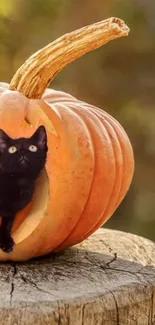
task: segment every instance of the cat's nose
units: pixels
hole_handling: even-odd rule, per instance
[[[20,150],[20,155],[22,158],[25,154],[25,151],[24,150]]]

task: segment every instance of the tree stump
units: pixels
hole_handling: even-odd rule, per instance
[[[0,290],[1,294],[0,303],[0,325],[11,325],[103,325],[155,325],[155,244],[149,240],[131,234],[105,229],[100,229],[86,241],[78,245],[63,252],[27,262],[15,264],[0,264]]]

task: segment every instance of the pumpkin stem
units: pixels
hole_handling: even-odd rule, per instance
[[[72,32],[63,36],[59,38],[42,49],[38,51],[27,59],[25,63],[20,67],[12,79],[10,85],[10,89],[19,91],[29,98],[41,98],[45,90],[58,73],[68,64],[73,61],[90,51],[100,47],[105,44],[112,40],[120,37],[127,36],[129,32],[129,28],[121,19],[117,18],[110,18],[100,22],[87,26]]]

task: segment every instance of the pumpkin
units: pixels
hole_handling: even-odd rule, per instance
[[[0,127],[13,138],[28,137],[32,135],[39,125],[44,125],[47,131],[48,139],[48,157],[46,167],[38,178],[34,195],[31,203],[17,215],[12,230],[12,236],[15,242],[14,250],[8,254],[0,250],[0,261],[12,260],[16,261],[25,260],[46,254],[52,251],[59,251],[83,241],[106,222],[114,212],[126,194],[132,180],[134,168],[133,150],[127,135],[121,125],[111,116],[102,110],[77,99],[66,93],[50,89],[46,89],[51,81],[63,67],[89,51],[99,47],[113,39],[128,35],[129,30],[123,21],[117,18],[112,18],[84,27],[67,35],[63,36],[31,56],[19,69],[9,84],[0,83]]]

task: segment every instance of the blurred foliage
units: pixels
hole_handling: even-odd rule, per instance
[[[105,109],[117,119],[125,128],[132,142],[135,154],[136,168],[133,183],[125,199],[115,214],[106,225],[108,227],[130,231],[150,238],[155,239],[155,126],[155,93],[154,89],[155,85],[154,59],[155,55],[155,22],[154,18],[155,6],[155,0],[111,0],[105,1],[99,0],[0,0],[0,73],[1,81],[9,82],[16,70],[29,55],[63,34],[91,23],[113,16],[117,16],[125,20],[131,29],[129,37],[114,41],[102,48],[88,54],[64,69],[52,84],[53,88],[60,89],[70,93],[79,98]]]

